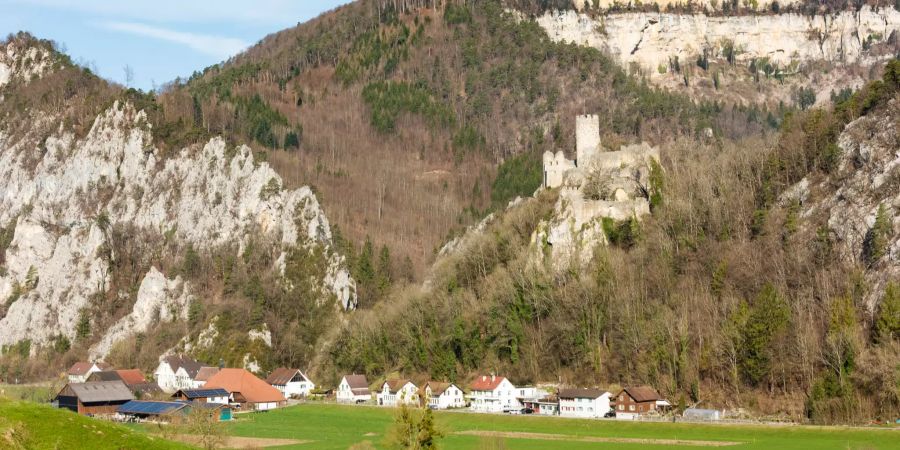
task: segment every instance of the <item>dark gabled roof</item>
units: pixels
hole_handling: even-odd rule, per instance
[[[108,364],[101,362],[96,363],[80,361],[75,363],[68,369],[67,374],[70,375],[86,375],[91,368],[95,365],[101,370],[107,370],[112,367]]]
[[[168,356],[163,360],[171,367],[173,372],[177,372],[179,368],[183,368],[193,380],[196,376],[202,367],[211,367],[207,364],[202,363],[188,357],[176,356]]]
[[[153,401],[146,401],[132,400],[120,406],[116,411],[123,414],[163,415],[168,414],[184,409],[189,406],[187,403],[181,402]]]
[[[109,381],[123,381],[120,375],[115,371],[102,371],[98,372],[94,372],[85,380],[90,382]]]
[[[637,402],[646,402],[659,400],[663,399],[658,392],[653,388],[649,386],[640,386],[636,387],[626,387],[623,391],[625,392],[633,399]]]
[[[217,367],[202,367],[197,373],[193,380],[198,381],[206,381],[221,370]]]
[[[229,392],[224,389],[220,388],[205,389],[202,388],[198,389],[186,389],[180,390],[173,395],[173,397],[177,397],[182,394],[189,399],[193,399],[229,396]]]
[[[344,378],[347,382],[349,386],[352,390],[360,389],[364,389],[368,390],[369,388],[368,382],[365,375],[358,375],[354,374],[352,375],[345,375]]]
[[[61,393],[70,390],[82,403],[111,402],[133,400],[134,396],[124,382],[119,380],[115,381],[106,381],[79,383],[71,383],[66,386]]]
[[[559,389],[558,394],[559,398],[581,398],[596,399],[608,392],[600,389],[576,388],[569,388],[567,389]]]
[[[434,381],[429,381],[425,384],[425,388],[430,388],[431,394],[433,396],[439,396],[443,394],[452,384],[451,383]]]
[[[304,378],[307,378],[299,369],[289,368],[283,368],[283,367],[275,370],[267,377],[266,382],[272,385],[284,386],[294,378],[298,373]]]

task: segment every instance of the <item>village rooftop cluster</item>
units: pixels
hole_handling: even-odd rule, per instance
[[[53,405],[81,414],[121,421],[144,421],[167,422],[175,415],[188,413],[194,408],[217,409],[219,420],[231,420],[235,412],[267,411],[287,405],[288,401],[313,398],[348,404],[364,404],[392,407],[403,405],[436,409],[456,409],[485,413],[532,414],[584,418],[612,418],[630,420],[667,413],[672,405],[650,386],[626,387],[615,394],[601,389],[587,388],[552,388],[528,386],[515,386],[507,377],[492,375],[477,376],[465,389],[456,383],[440,381],[428,381],[419,385],[407,379],[388,379],[379,385],[371,385],[365,375],[350,374],[343,376],[335,390],[321,390],[301,369],[281,368],[272,371],[264,381],[246,369],[218,367],[180,356],[168,356],[161,361],[150,382],[138,369],[117,370],[101,362],[78,362],[68,370],[68,382],[54,398]],[[718,420],[718,411],[689,410],[686,414],[702,415],[696,418]]]

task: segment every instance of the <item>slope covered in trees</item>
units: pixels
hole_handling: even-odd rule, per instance
[[[531,194],[539,182],[539,152],[571,149],[575,114],[602,111],[604,137],[611,145],[641,139],[657,142],[679,136],[692,136],[707,128],[728,136],[766,130],[761,111],[695,103],[686,97],[665,93],[628,76],[608,58],[595,50],[553,43],[537,25],[508,12],[502,1],[466,2],[399,2],[367,0],[353,3],[297,27],[271,35],[245,53],[169,87],[160,99],[174,121],[194,123],[200,128],[255,143],[291,183],[315,185],[332,220],[338,224],[352,254],[370,237],[376,248],[389,247],[394,272],[408,259],[415,275],[419,276],[445,238],[480,218],[486,210],[503,205],[517,195]]]
[[[653,384],[681,407],[699,404],[732,408],[742,407],[773,416],[841,423],[895,418],[900,412],[900,349],[895,256],[890,256],[898,238],[888,207],[882,204],[866,241],[858,247],[839,239],[827,216],[815,211],[843,182],[837,167],[855,163],[838,145],[840,135],[865,130],[859,146],[896,153],[897,109],[900,105],[900,60],[887,65],[883,79],[870,84],[832,108],[796,113],[786,120],[779,137],[705,143],[686,136],[662,145],[663,190],[653,214],[641,223],[628,241],[607,247],[601,243],[589,265],[559,270],[541,262],[532,239],[538,223],[553,213],[554,193],[546,191],[503,212],[482,230],[473,230],[454,251],[439,259],[427,285],[401,293],[373,310],[356,315],[330,350],[337,371],[361,371],[374,375],[398,370],[458,381],[488,371],[505,374],[521,384],[556,380],[575,385]],[[800,205],[791,192],[804,177],[824,190],[811,189]]]

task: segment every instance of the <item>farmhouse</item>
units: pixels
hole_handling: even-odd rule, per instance
[[[454,384],[444,382],[430,381],[426,383],[424,390],[424,395],[428,402],[428,406],[434,409],[440,409],[461,408],[465,406],[465,400],[463,390]]]
[[[382,385],[381,391],[376,394],[378,405],[387,406],[395,406],[400,404],[415,405],[419,404],[418,387],[409,380],[401,379],[386,380]]]
[[[135,369],[126,369],[124,370],[109,370],[98,372],[93,372],[87,379],[88,382],[97,381],[114,381],[118,380],[124,382],[132,392],[136,398],[143,398],[161,393],[161,389],[155,383],[149,382],[139,370]]]
[[[179,389],[186,389],[202,387],[205,381],[197,379],[200,371],[205,367],[215,368],[187,357],[175,356],[169,356],[162,359],[154,374],[157,383],[162,390],[168,393],[173,393]],[[207,377],[210,371],[204,373]]]
[[[172,397],[174,399],[185,401],[201,403],[228,404],[230,399],[229,392],[221,388],[212,389],[204,388],[198,389],[185,389],[177,391]]]
[[[206,389],[222,388],[229,393],[231,403],[238,403],[244,408],[251,408],[255,410],[267,410],[274,409],[286,402],[284,395],[273,387],[244,369],[224,368],[210,378],[204,387]]]
[[[278,368],[269,375],[265,381],[280,391],[286,397],[306,397],[315,387],[314,383],[299,369],[283,368]]]
[[[111,365],[101,362],[76,362],[67,370],[68,383],[82,383],[86,381],[90,374],[110,369]]]
[[[122,381],[99,381],[101,382],[68,383],[57,395],[54,400],[58,407],[68,409],[79,414],[88,415],[115,414],[118,407],[134,399],[133,394]]]
[[[501,412],[519,408],[521,404],[517,398],[518,392],[513,384],[507,378],[491,375],[489,376],[479,376],[470,386],[470,405],[471,410],[481,412]]]
[[[353,403],[363,403],[371,400],[371,394],[367,379],[364,375],[345,375],[342,379],[338,387],[336,394],[336,399],[338,402]]]
[[[650,413],[657,412],[659,408],[666,407],[670,405],[656,390],[649,386],[641,386],[637,387],[628,387],[624,389],[616,396],[615,403],[616,419],[633,419],[638,416]]]
[[[568,417],[576,417],[589,418],[602,417],[611,410],[610,405],[611,393],[598,389],[590,389],[576,388],[574,389],[560,389],[558,393],[559,401],[559,411],[561,416]]]

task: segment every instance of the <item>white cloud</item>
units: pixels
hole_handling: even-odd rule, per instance
[[[224,59],[237,54],[248,47],[247,43],[239,39],[210,35],[178,31],[134,22],[105,22],[100,25],[106,29],[128,33],[162,40],[184,45],[196,51]]]
[[[347,2],[350,0],[255,0],[251,3],[244,0],[133,0],[121,1],[99,0],[7,0],[11,3],[61,10],[78,11],[108,18],[148,22],[237,23],[267,26],[288,26],[307,20],[323,11]]]

